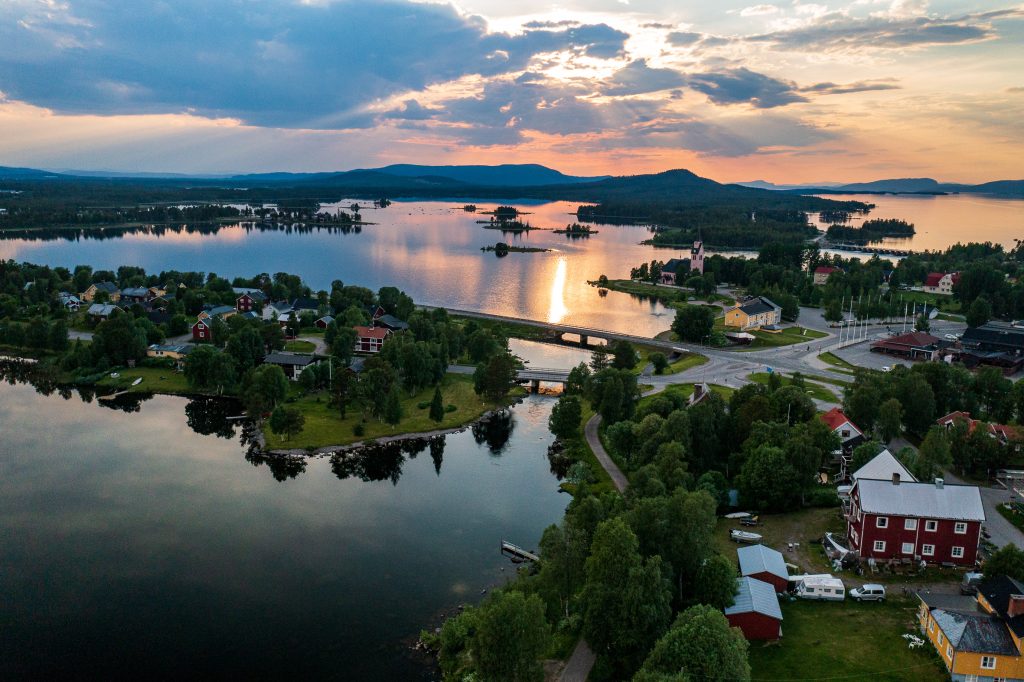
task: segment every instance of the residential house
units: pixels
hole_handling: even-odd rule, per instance
[[[333,316],[325,315],[315,321],[315,327],[322,329],[326,329],[334,320]]]
[[[80,308],[82,304],[82,300],[77,296],[68,292],[63,292],[63,291],[58,294],[58,299],[61,305],[69,312],[77,312]]]
[[[251,310],[244,312],[238,313],[239,318],[249,321],[260,320],[262,319],[259,313],[255,311]]]
[[[346,370],[355,375],[361,374],[364,369],[365,362],[365,358],[357,356],[352,356]]]
[[[923,290],[928,293],[944,295],[953,295],[953,285],[959,281],[960,276],[959,273],[940,273],[934,272],[928,274],[925,279]]]
[[[159,309],[155,309],[147,312],[146,316],[149,321],[156,325],[165,324],[169,324],[173,316],[167,311]]]
[[[290,314],[292,310],[291,302],[283,301],[276,301],[268,304],[263,307],[262,316],[265,321],[278,320]]]
[[[195,341],[212,341],[213,337],[213,329],[210,317],[204,317],[197,320],[191,327],[192,336]]]
[[[222,319],[226,319],[237,312],[233,306],[219,305],[221,306],[209,306],[199,313],[198,317],[200,320],[210,318],[219,317]]]
[[[876,341],[871,344],[870,351],[894,356],[910,360],[922,360],[926,361],[937,360],[941,357],[943,350],[952,345],[936,337],[924,332],[916,331]]]
[[[741,576],[753,578],[772,585],[776,593],[785,593],[788,588],[789,576],[783,555],[775,550],[759,544],[737,548],[737,552]]]
[[[109,302],[116,303],[120,300],[121,293],[117,285],[111,282],[99,282],[89,286],[86,291],[81,293],[81,299],[86,302],[92,303],[101,291],[107,294]]]
[[[291,309],[295,314],[300,315],[304,313],[308,313],[317,316],[319,315],[320,304],[318,300],[308,297],[300,297],[291,302]]]
[[[702,241],[695,241],[691,249],[689,258],[673,258],[662,265],[660,280],[662,284],[682,285],[687,277],[694,274],[702,274],[704,267],[704,258],[705,254]]]
[[[730,626],[739,628],[747,640],[778,640],[782,635],[781,625],[783,618],[775,589],[771,584],[749,577],[742,577],[737,580],[737,589],[732,606],[726,608],[724,612]]]
[[[116,312],[123,312],[123,308],[111,303],[102,304],[98,303],[93,303],[87,310],[87,314],[92,321],[99,322],[106,320]]]
[[[315,355],[283,352],[276,352],[267,355],[263,359],[263,364],[271,364],[281,367],[286,377],[292,380],[297,381],[300,375],[305,368],[320,361]]]
[[[355,352],[376,353],[380,352],[387,337],[393,332],[385,327],[363,326],[354,327],[357,334],[357,339],[354,348]]]
[[[970,413],[960,411],[956,411],[939,418],[936,423],[946,429],[951,429],[956,422],[963,421],[968,426],[968,433],[973,433],[979,424],[984,424],[988,435],[994,439],[1002,446],[1012,444],[1016,447],[1021,438],[1017,428],[1009,425],[994,423],[985,423],[971,417]]]
[[[235,309],[239,312],[247,312],[260,309],[267,301],[268,297],[259,289],[237,287],[232,289],[237,296],[235,304]]]
[[[727,310],[725,314],[725,326],[734,327],[744,331],[777,325],[781,323],[781,307],[764,296],[749,299]]]
[[[883,449],[880,453],[850,475],[850,484],[838,486],[837,492],[843,506],[844,513],[850,513],[850,496],[855,482],[860,479],[867,479],[887,481],[897,480],[912,482],[917,482],[916,477],[887,449]],[[845,454],[842,458],[842,465],[839,480],[846,480],[846,474],[853,458]]]
[[[829,278],[833,273],[842,272],[841,268],[829,266],[817,266],[813,272],[813,285],[820,286],[826,284]]]
[[[153,286],[148,288],[150,293],[153,298],[161,298],[166,297],[168,293],[168,289],[163,286]],[[172,293],[175,290],[171,289]]]
[[[369,305],[366,307],[366,311],[372,321],[375,321],[386,314],[386,310],[380,305]]]
[[[156,344],[150,345],[147,349],[147,357],[174,360],[176,367],[180,369],[183,364],[186,357],[195,347],[193,344],[186,343],[180,344]]]
[[[377,326],[381,326],[396,332],[400,331],[409,330],[409,325],[405,322],[389,314],[384,314],[374,319],[374,324]]]
[[[821,419],[833,432],[837,434],[840,440],[842,450],[847,453],[864,441],[863,433],[843,412],[840,408],[835,407],[822,414]]]
[[[922,633],[933,646],[953,679],[959,682],[992,682],[1024,679],[1024,658],[1022,654],[1022,641],[1024,637],[1024,584],[1006,576],[996,576],[982,582],[976,595],[975,608],[949,607],[939,595],[917,593],[921,603],[918,610],[918,620]]]
[[[138,304],[145,305],[153,298],[152,293],[148,288],[142,287],[131,287],[121,290],[121,302],[127,304]]]
[[[846,516],[850,548],[862,558],[906,563],[920,561],[945,565],[975,566],[982,524],[986,517],[977,486],[946,485],[940,477],[933,482],[904,481],[901,474],[895,472],[889,481],[861,478],[856,481],[850,494],[850,506]]]

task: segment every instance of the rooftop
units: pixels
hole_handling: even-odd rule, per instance
[[[739,561],[741,574],[745,576],[766,572],[785,579],[789,577],[783,556],[779,551],[760,545],[741,547],[737,549],[737,553]]]
[[[996,576],[981,583],[978,588],[979,592],[999,616],[1003,618],[1006,624],[1018,638],[1024,637],[1024,614],[1008,618],[1007,613],[1012,596],[1024,595],[1024,584],[1007,576]]]
[[[748,577],[742,577],[737,580],[737,589],[733,605],[725,609],[725,614],[729,615],[753,612],[763,614],[781,621],[783,617],[776,593],[773,586],[763,581]]]
[[[316,357],[311,354],[300,354],[281,352],[275,352],[264,357],[263,362],[267,364],[299,366],[306,366],[316,362]]]
[[[856,486],[860,495],[860,505],[864,512],[875,514],[983,522],[985,514],[979,489],[975,486],[914,482],[901,482],[897,485],[890,480],[864,479],[857,480]]]
[[[822,421],[829,426],[832,430],[836,430],[844,424],[848,423],[854,428],[860,431],[860,429],[844,414],[840,408],[834,407],[821,415]]]
[[[980,612],[956,611],[936,608],[931,612],[935,620],[951,644],[959,652],[987,653],[1014,656],[1018,653],[1005,624],[1000,618]]]
[[[888,481],[891,485],[894,474],[899,474],[901,482],[917,482],[916,478],[888,449],[884,450],[851,475],[854,480],[864,479]]]

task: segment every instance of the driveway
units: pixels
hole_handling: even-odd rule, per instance
[[[1000,486],[979,486],[986,518],[984,528],[990,533],[990,541],[999,548],[1011,543],[1024,550],[1024,534],[999,513],[998,507],[1003,504],[1020,498],[1009,490],[1004,489]],[[956,484],[964,482],[954,474],[948,471],[944,475],[945,481]]]

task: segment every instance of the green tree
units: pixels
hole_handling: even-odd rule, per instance
[[[577,436],[582,416],[582,406],[578,396],[562,395],[552,410],[549,420],[549,428],[554,435],[563,440],[567,440]]]
[[[337,328],[329,345],[331,355],[338,359],[343,366],[347,367],[353,356],[355,346],[357,339],[357,332],[351,327],[340,327]]]
[[[657,642],[645,661],[642,670],[634,677],[634,682],[696,681],[709,682],[748,682],[751,678],[751,670],[748,661],[748,643],[739,630],[730,627],[728,620],[715,606],[698,605],[689,608],[679,615],[669,631]]]
[[[983,571],[986,578],[991,578],[1004,575],[1019,581],[1024,581],[1024,551],[1012,544],[1007,544],[992,554],[983,564]]]
[[[613,342],[610,349],[610,351],[613,357],[612,362],[612,366],[617,369],[631,369],[636,365],[638,357],[633,345],[627,341],[623,340]]]
[[[499,682],[526,682],[543,680],[544,676],[541,659],[549,644],[550,638],[550,629],[545,619],[544,602],[536,595],[526,596],[518,591],[501,591],[494,594],[477,608],[475,633],[471,642],[477,669],[481,680]]]
[[[203,390],[215,390],[219,394],[234,387],[237,378],[233,358],[209,345],[200,345],[191,352],[186,358],[184,368],[184,374],[189,384],[192,388]]]
[[[655,374],[660,375],[668,368],[669,364],[668,360],[664,353],[658,352],[654,352],[649,355],[649,360],[653,367]]]
[[[826,321],[835,323],[841,321],[843,318],[843,314],[840,300],[833,298],[826,303],[825,308],[824,317]]]
[[[926,481],[941,475],[942,471],[952,466],[952,457],[950,447],[942,426],[934,425],[928,432],[921,444],[916,461],[916,469],[912,473],[920,480]]]
[[[261,415],[272,410],[286,397],[288,390],[288,380],[281,367],[271,364],[264,364],[255,369],[248,375],[244,391],[244,396],[249,414],[256,416]]]
[[[783,449],[762,444],[750,454],[737,477],[737,484],[741,499],[745,505],[765,511],[791,511],[799,506],[801,493],[804,487],[797,471],[789,462]]]
[[[717,609],[724,609],[733,604],[737,585],[737,573],[732,561],[721,555],[717,554],[706,560],[697,572],[695,584],[694,596],[696,603],[710,605]]]
[[[889,442],[900,434],[902,430],[902,419],[903,409],[901,403],[895,398],[890,398],[881,404],[879,407],[877,426],[882,439],[885,443]]]
[[[670,616],[670,590],[662,574],[661,558],[657,556],[644,560],[639,553],[637,538],[622,518],[613,518],[598,525],[591,547],[591,554],[585,564],[586,583],[582,598],[584,606],[583,631],[587,640],[600,654],[607,655],[615,666],[628,670],[635,669],[641,657],[664,631]]]
[[[594,348],[591,354],[590,369],[595,373],[608,368],[610,365],[608,349],[604,345],[599,345]]]
[[[930,330],[930,323],[927,317],[922,314],[917,317],[914,324],[915,331],[928,333]]]
[[[515,359],[507,352],[493,354],[486,362],[477,366],[474,375],[474,389],[477,394],[483,396],[492,402],[497,402],[503,399],[514,386],[516,374],[516,366]]]
[[[403,416],[403,412],[398,385],[393,383],[386,396],[383,413],[384,420],[389,424],[393,426],[397,425],[401,420]]]
[[[442,395],[440,390],[440,386],[436,386],[429,410],[429,415],[432,420],[439,423],[443,421],[445,413]]]
[[[968,327],[978,327],[989,321],[992,317],[992,306],[986,297],[977,297],[971,304],[966,315],[966,320]]]
[[[709,307],[694,305],[684,305],[678,309],[671,328],[681,340],[697,343],[703,343],[713,333],[715,314]]]
[[[305,416],[296,408],[284,406],[278,406],[271,414],[269,422],[270,429],[274,434],[281,435],[283,440],[288,440],[297,435],[303,430],[305,422]]]

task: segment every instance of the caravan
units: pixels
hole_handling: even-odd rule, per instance
[[[813,600],[845,601],[845,588],[841,580],[829,574],[817,574],[815,575],[806,575],[793,577],[792,580],[795,584],[795,594],[797,598]]]

